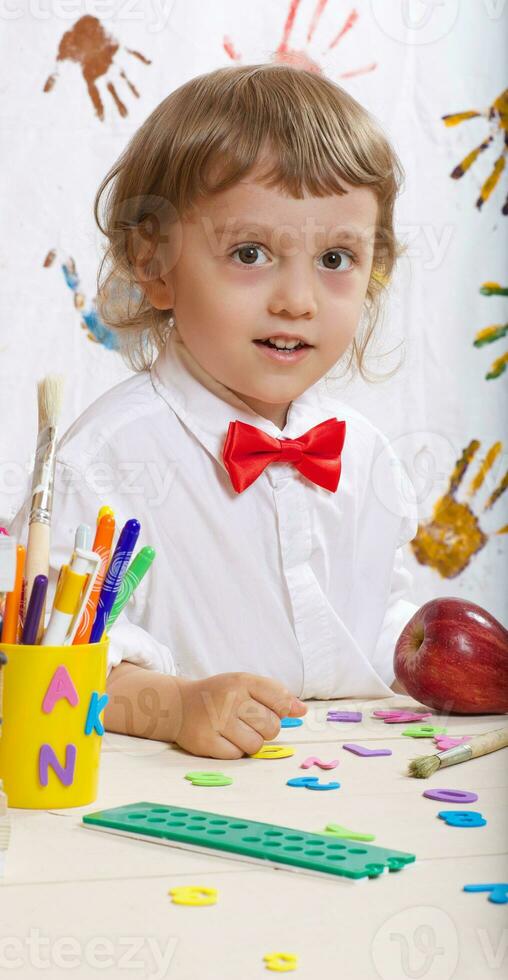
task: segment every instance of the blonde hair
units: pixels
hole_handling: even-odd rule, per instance
[[[348,348],[346,370],[358,368],[363,378],[370,381],[364,366],[364,356],[380,314],[381,302],[397,258],[406,250],[395,239],[393,224],[394,204],[404,178],[402,166],[387,138],[369,112],[341,87],[319,74],[285,65],[263,64],[221,68],[191,79],[165,98],[143,123],[101,183],[94,202],[95,221],[108,241],[97,275],[97,303],[100,316],[107,325],[124,333],[123,353],[133,370],[146,370],[163,347],[171,329],[170,311],[153,308],[138,285],[132,261],[132,235],[148,240],[156,250],[161,241],[161,230],[182,218],[200,198],[223,191],[245,177],[254,166],[266,145],[275,164],[263,176],[264,183],[298,198],[346,193],[341,181],[370,188],[379,202],[372,268],[364,305],[367,322],[360,338],[356,337]],[[105,190],[109,188],[101,221],[99,210]]]

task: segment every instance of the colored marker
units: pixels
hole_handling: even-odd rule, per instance
[[[90,637],[89,643],[99,642],[103,635],[110,614],[120,587],[121,582],[128,565],[140,532],[140,522],[134,518],[127,521],[121,532],[102,587],[95,618]]]
[[[39,573],[34,579],[31,593],[24,624],[21,642],[24,645],[33,645],[36,641],[39,624],[48,586],[48,577]]]
[[[100,556],[101,564],[91,592],[73,640],[73,644],[87,644],[89,640],[104,579],[107,571],[115,528],[115,521],[113,516],[106,514],[99,519],[92,550]]]
[[[155,557],[156,553],[152,547],[145,546],[138,553],[127,570],[124,576],[110,615],[107,621],[106,628],[106,633],[110,629],[131,597],[133,593],[149,569]]]

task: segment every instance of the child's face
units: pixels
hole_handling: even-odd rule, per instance
[[[191,218],[182,222],[181,250],[173,268],[159,279],[157,296],[159,308],[174,307],[177,329],[184,343],[201,366],[258,413],[283,428],[290,403],[332,368],[351,343],[360,319],[371,270],[378,204],[373,192],[365,187],[345,186],[349,193],[321,198],[307,196],[300,200],[289,197],[256,181],[256,170],[240,183],[194,207]],[[299,338],[311,345],[298,358],[287,361],[267,355],[267,348],[254,342],[259,339],[276,338],[283,333]]]

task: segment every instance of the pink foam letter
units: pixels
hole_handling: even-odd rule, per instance
[[[338,764],[339,760],[333,760],[329,762],[324,762],[317,757],[313,756],[310,756],[301,763],[301,768],[307,769],[314,765],[318,766],[322,769],[329,770],[335,768]]]
[[[76,706],[79,702],[79,697],[71,678],[65,666],[59,665],[55,671],[50,682],[42,703],[42,710],[46,713],[51,713],[56,702],[62,698],[66,698],[71,706]]]

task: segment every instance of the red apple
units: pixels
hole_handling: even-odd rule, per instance
[[[429,601],[420,607],[403,629],[397,642],[394,657],[394,670],[396,677],[411,696],[427,706],[454,714],[508,713],[508,631],[488,612],[474,603],[454,597],[444,597]]]

